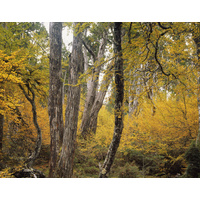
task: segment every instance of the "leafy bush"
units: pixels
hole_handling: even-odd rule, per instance
[[[143,170],[143,173],[150,175],[155,174],[159,171],[159,167],[158,162],[159,164],[159,158],[158,156],[148,155],[144,155],[139,151],[132,149],[126,149],[125,152],[123,152],[124,161],[127,162],[131,163],[132,162],[136,162],[134,163],[138,166],[139,170]]]
[[[119,167],[118,176],[118,178],[138,178],[142,175],[141,174],[137,166],[133,163],[131,164],[127,163],[123,166],[125,167]]]
[[[186,152],[185,157],[188,163],[188,166],[186,172],[186,177],[191,178],[196,178],[200,177],[200,152],[199,148],[196,147],[194,143],[192,143],[192,144],[188,151]]]
[[[97,167],[93,166],[88,166],[90,167],[86,167],[84,170],[86,174],[94,175],[98,175],[99,173],[99,169]]]

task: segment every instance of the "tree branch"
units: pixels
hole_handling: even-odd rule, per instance
[[[171,26],[167,27],[164,26],[160,23],[162,22],[158,22],[159,27],[166,30],[167,29],[171,29],[172,27]]]
[[[159,39],[167,33],[169,31],[165,31],[165,32],[161,34],[158,38],[156,42],[155,51],[155,59],[159,66],[162,73],[166,76],[170,76],[172,74],[168,73],[165,73],[161,64],[158,59],[157,53],[158,55],[158,49]]]
[[[169,31],[166,31],[161,34],[160,35],[157,40],[155,48],[155,59],[158,64],[161,71],[164,75],[169,77],[171,75],[176,79],[178,79],[182,85],[183,84],[186,88],[186,84],[181,81],[176,75],[172,73],[168,73],[164,72],[164,70],[162,64],[159,62],[157,54],[158,54],[158,47],[159,39],[167,33]]]
[[[96,57],[93,51],[92,51],[91,47],[88,46],[90,45],[86,44],[86,43],[81,37],[81,40],[83,44],[88,51],[92,56],[94,60],[95,61],[96,61]]]
[[[34,100],[30,98],[25,90],[20,83],[19,86],[22,91],[29,102],[32,102]]]
[[[131,21],[128,33],[129,40],[129,44],[131,44],[131,37],[130,39],[131,35],[132,22]]]

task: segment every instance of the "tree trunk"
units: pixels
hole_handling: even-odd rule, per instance
[[[104,162],[99,175],[100,178],[105,178],[110,171],[110,169],[113,163],[120,141],[123,128],[123,107],[124,89],[123,68],[122,50],[121,45],[121,27],[122,23],[121,22],[118,22],[114,23],[114,52],[117,56],[115,60],[115,83],[116,87],[115,108],[115,124],[113,138],[108,151]]]
[[[197,54],[198,61],[197,66],[197,71],[198,75],[197,80],[197,88],[198,86],[197,94],[198,110],[198,132],[196,140],[196,145],[199,145],[200,143],[200,37],[198,36],[194,38],[195,44],[196,42]]]
[[[63,94],[63,84],[61,79],[62,77],[61,59],[62,41],[62,23],[60,22],[56,22],[54,23],[50,23],[50,76],[49,95],[48,110],[49,114],[50,130],[51,139],[50,148],[50,164],[49,177],[55,177],[56,168],[58,159],[59,148],[59,144],[62,143],[63,133],[64,129],[63,124],[63,111],[62,104],[63,98],[62,100]]]
[[[154,116],[156,111],[156,109],[155,105],[153,101],[153,95],[154,97],[153,91],[153,87],[152,83],[149,83],[150,79],[149,78],[149,72],[147,71],[149,71],[148,67],[149,69],[149,64],[148,62],[144,65],[144,69],[142,70],[144,70],[143,74],[142,78],[143,76],[143,84],[144,86],[147,90],[147,97],[150,101],[152,104],[152,116]],[[156,84],[156,74],[154,71],[152,76],[153,78],[152,82]]]
[[[103,104],[104,99],[108,89],[110,83],[112,79],[113,74],[110,71],[110,69],[111,71],[113,66],[109,66],[107,72],[109,74],[105,74],[104,76],[104,80],[102,81],[100,90],[96,96],[95,100],[92,106],[91,110],[88,114],[87,119],[90,119],[86,121],[83,127],[82,128],[82,135],[86,140],[86,136],[90,133],[96,133],[97,124],[97,120],[98,114]]]
[[[130,80],[130,85],[131,83],[129,90],[130,91],[129,94],[129,115],[130,117],[133,113],[136,117],[139,113],[139,100],[138,102],[139,96],[142,90],[141,87],[142,87],[141,84],[141,78],[135,73],[132,75],[131,75],[133,78],[133,80]]]
[[[73,173],[73,164],[75,149],[76,138],[77,132],[78,116],[80,100],[80,94],[81,88],[79,84],[78,86],[78,80],[81,72],[82,74],[83,72],[83,57],[82,50],[81,33],[80,33],[76,36],[75,37],[76,33],[74,33],[73,40],[73,44],[71,58],[69,66],[68,88],[67,93],[67,104],[65,116],[65,127],[63,139],[63,143],[62,147],[61,154],[58,166],[58,173],[59,177],[65,178],[69,178],[72,177]],[[75,26],[79,23],[74,23],[74,27]]]
[[[4,115],[0,114],[0,153],[2,151],[3,145],[3,132],[4,128],[3,130],[4,126]],[[1,82],[0,89],[3,89],[3,85]]]
[[[94,80],[97,79],[92,77],[89,81],[90,81],[87,87],[88,91],[87,92],[85,104],[83,114],[81,125],[80,131],[81,129],[81,135],[85,138],[87,137],[85,136],[89,133],[89,129],[88,125],[90,120],[90,113],[93,105],[95,101],[96,95],[96,91],[98,87],[98,80]]]
[[[62,91],[62,105],[64,105],[64,101],[66,92],[65,81],[66,83],[67,74],[67,70],[66,68],[63,76],[65,76],[63,78]]]
[[[34,151],[32,152],[31,156],[27,159],[26,164],[27,162],[27,167],[32,167],[34,162],[38,156],[40,152],[41,148],[42,140],[42,135],[41,130],[37,121],[37,114],[35,102],[35,94],[31,87],[30,88],[29,84],[26,84],[26,86],[28,90],[28,92],[27,93],[21,84],[19,84],[20,89],[21,89],[24,94],[26,98],[31,104],[32,108],[33,120],[34,125],[37,131],[37,138]],[[32,98],[28,95],[31,94],[32,96]]]
[[[98,113],[103,103],[103,102],[105,95],[103,94],[104,97],[103,98],[101,102],[99,102],[99,96],[102,96],[102,94],[98,94],[99,77],[102,66],[101,64],[105,51],[107,40],[107,33],[105,30],[104,36],[100,44],[98,52],[97,57],[94,57],[93,55],[93,61],[96,66],[97,67],[94,66],[92,77],[89,80],[87,84],[87,92],[85,104],[83,114],[81,126],[80,131],[81,129],[81,134],[86,140],[86,136],[91,132],[95,133],[96,132],[97,122]],[[97,101],[98,102],[101,104],[101,105],[99,109],[97,107],[96,111],[98,112],[94,112],[94,109],[93,109]],[[88,60],[86,57],[86,52],[84,52],[84,59],[86,63]],[[93,120],[91,122],[91,117],[90,119],[91,114],[93,116]],[[88,68],[86,64],[85,63],[85,68]],[[92,51],[91,49],[89,52]],[[94,54],[95,53],[91,54],[94,55]]]
[[[0,153],[2,151],[3,145],[3,133],[4,119],[4,115],[0,114]]]

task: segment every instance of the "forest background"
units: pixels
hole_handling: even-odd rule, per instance
[[[38,21],[42,21],[40,20],[38,20]],[[150,20],[145,20],[148,21]],[[169,21],[171,20],[166,20]],[[49,19],[48,21],[50,21]],[[115,21],[114,19],[113,21]],[[183,19],[182,21],[184,21]],[[192,21],[194,21],[193,19]],[[6,21],[6,20],[5,19],[5,21]],[[98,21],[98,20],[97,19],[97,21]],[[105,19],[105,21],[106,21],[106,20]],[[117,20],[116,19],[116,21],[117,21]],[[173,20],[172,19],[172,21],[173,21]],[[178,19],[178,21],[179,21],[179,20]],[[185,19],[185,21],[186,21],[186,20]],[[130,188],[130,190],[131,190],[131,189]],[[36,21],[37,21],[37,20],[36,20]]]

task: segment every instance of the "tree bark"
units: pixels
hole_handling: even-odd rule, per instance
[[[96,133],[97,124],[97,120],[98,114],[103,104],[104,99],[106,94],[113,75],[112,72],[109,71],[112,70],[113,66],[112,65],[108,67],[107,74],[104,75],[104,80],[102,81],[100,90],[96,96],[96,97],[92,106],[91,110],[88,114],[87,119],[89,119],[90,120],[86,120],[84,126],[82,126],[82,135],[86,140],[87,135],[90,133]]]
[[[142,90],[141,87],[142,82],[141,84],[141,78],[135,73],[132,75],[131,75],[133,78],[133,80],[130,80],[130,85],[131,83],[129,90],[129,115],[130,117],[133,113],[136,117],[139,113],[139,100],[138,102],[139,96]]]
[[[80,131],[81,129],[81,134],[86,140],[87,135],[91,132],[95,133],[96,132],[97,122],[98,113],[103,103],[104,97],[106,96],[102,93],[107,93],[105,92],[101,93],[101,90],[100,92],[96,91],[98,90],[99,81],[99,77],[102,66],[101,64],[105,51],[107,40],[107,32],[105,31],[101,42],[99,48],[97,56],[96,57],[92,51],[93,50],[88,49],[87,44],[83,43],[88,52],[92,52],[91,54],[93,57],[93,61],[96,66],[98,67],[94,67],[92,76],[89,80],[87,84],[87,93],[85,103],[82,120],[81,126]],[[94,113],[94,108],[97,102],[101,105],[99,109],[98,107]],[[84,52],[84,59],[86,63],[88,60],[86,57],[86,52]],[[93,116],[93,120],[91,122],[91,115]],[[85,62],[85,68],[88,68],[86,64]]]
[[[63,96],[63,84],[61,79],[62,77],[61,59],[62,41],[62,23],[60,22],[52,22],[54,23],[50,23],[50,78],[49,93],[48,110],[49,114],[50,130],[51,139],[50,148],[50,164],[49,177],[55,177],[56,175],[56,168],[58,160],[59,148],[59,147],[62,142],[64,128],[63,125],[63,110],[62,106]]]
[[[123,67],[122,49],[121,46],[121,27],[122,23],[120,22],[115,22],[114,25],[114,52],[117,56],[115,60],[115,83],[116,87],[115,108],[115,124],[113,138],[108,150],[107,154],[99,175],[100,178],[106,178],[108,174],[113,163],[120,141],[123,128],[123,108],[124,88]]]
[[[4,119],[4,115],[0,114],[0,153],[2,151],[3,145],[3,133]]]
[[[152,84],[149,83],[150,79],[149,78],[149,71],[148,73],[149,69],[148,71],[149,65],[148,61],[144,66],[143,73],[143,84],[144,86],[147,90],[147,98],[151,101],[152,105],[152,116],[154,116],[156,111],[156,108],[154,103],[153,102],[153,96],[154,96],[153,92],[153,88]],[[153,79],[152,81],[154,81],[152,82],[156,84],[156,74],[154,71],[152,75]]]
[[[73,40],[73,44],[71,58],[69,66],[68,88],[67,93],[67,105],[65,115],[65,127],[62,147],[60,159],[58,165],[58,173],[59,177],[64,178],[71,178],[73,174],[73,164],[75,149],[76,138],[77,132],[78,116],[80,100],[80,95],[81,87],[79,83],[78,85],[78,80],[81,72],[82,74],[83,72],[83,57],[82,50],[81,33],[80,33],[76,36],[75,37],[76,33],[74,33]],[[79,23],[74,23],[75,27]]]
[[[4,115],[0,114],[0,153],[2,151],[3,145],[3,137],[4,123]],[[0,87],[0,89],[3,89],[3,84],[1,84]]]
[[[35,93],[31,87],[27,83],[26,86],[28,90],[28,92],[26,92],[26,91],[20,83],[19,86],[20,88],[24,94],[26,98],[31,104],[32,108],[33,120],[34,125],[37,131],[37,137],[36,141],[35,148],[31,155],[26,161],[27,167],[32,167],[34,162],[38,156],[40,152],[41,148],[42,140],[42,135],[41,130],[37,121],[37,114],[35,102]],[[28,95],[31,94],[32,96],[32,98]]]
[[[198,110],[198,132],[196,140],[196,146],[200,144],[200,38],[199,36],[195,36],[197,37],[194,37],[195,45],[196,43],[197,53],[198,62],[197,65],[197,71],[198,75],[197,80],[197,88],[198,86],[197,94],[197,98],[198,106],[197,104]],[[199,31],[198,32],[199,34]]]

